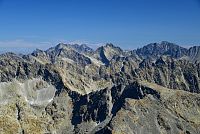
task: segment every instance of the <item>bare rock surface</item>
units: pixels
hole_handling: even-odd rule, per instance
[[[185,134],[200,134],[200,79],[199,46],[195,46],[188,49],[166,41],[159,43],[152,43],[136,50],[125,51],[111,44],[107,44],[94,50],[86,45],[68,44],[61,43],[56,46],[44,51],[37,49],[33,53],[25,55],[20,55],[12,53],[7,53],[0,55],[0,133],[5,134],[12,134],[14,133],[23,134],[103,134],[116,133],[123,134],[144,134],[148,133],[157,134],[172,134],[176,133]]]

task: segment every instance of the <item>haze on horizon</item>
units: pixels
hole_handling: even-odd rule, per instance
[[[0,19],[1,17],[0,26],[0,52],[10,51],[23,52],[30,52],[36,48],[45,49],[55,45],[60,42],[69,43],[88,43],[97,46],[105,43],[110,42],[125,49],[132,49],[140,47],[152,42],[168,41],[187,47],[200,44],[200,0],[122,0],[95,0],[45,0],[22,0],[18,1],[14,0],[0,0]]]

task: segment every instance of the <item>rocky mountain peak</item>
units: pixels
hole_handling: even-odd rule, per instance
[[[51,50],[58,51],[62,49],[68,50],[72,49],[80,53],[86,53],[93,52],[93,49],[89,47],[85,44],[80,44],[82,45],[76,44],[69,44],[59,43],[58,45],[47,50],[48,51],[53,51]]]
[[[111,59],[115,56],[124,56],[124,54],[123,50],[119,47],[112,45],[114,44],[108,43],[104,46],[102,46],[97,49],[94,53],[94,57],[102,62],[107,65],[108,65]]]
[[[35,50],[31,53],[33,56],[37,56],[36,57],[45,53],[43,50],[37,49]]]
[[[200,57],[200,46],[194,46],[190,48],[189,47],[188,54],[188,55],[191,61],[194,62],[199,62],[200,60],[199,61]]]
[[[176,44],[164,41],[160,42],[162,43],[152,43],[147,45],[142,48],[136,50],[136,53],[141,57],[145,58],[150,57],[157,58],[163,55],[168,55],[175,58],[179,58],[185,55],[187,55],[187,49],[177,45]]]
[[[58,50],[61,49],[65,48],[67,45],[68,44],[60,43],[54,48]]]
[[[104,47],[104,49],[112,49],[116,51],[121,52],[123,51],[120,47],[116,46],[111,43],[107,43]]]
[[[123,133],[127,134],[132,133],[162,133],[167,134],[173,133],[200,134],[199,122],[200,118],[200,63],[192,61],[193,57],[197,61],[200,59],[198,46],[186,49],[175,44],[167,42],[160,43],[152,43],[139,49],[131,51],[124,51],[120,48],[111,44],[107,44],[94,51],[86,45],[68,44],[61,43],[56,46],[44,51],[37,49],[32,54],[21,56],[11,53],[0,55],[0,114],[0,133],[17,133],[21,134],[26,133],[67,133],[71,134],[78,133],[100,134]]]
[[[72,44],[71,47],[73,48],[77,51],[83,53],[87,53],[95,51],[94,50],[86,45],[87,44],[80,44],[82,45],[76,44]]]

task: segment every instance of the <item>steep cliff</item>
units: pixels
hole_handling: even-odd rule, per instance
[[[33,53],[26,55],[19,55],[12,53],[7,53],[0,55],[0,133],[17,133],[21,134],[38,133],[53,133],[51,134],[70,133],[124,133],[164,133],[168,134],[173,133],[196,133],[200,133],[200,98],[200,69],[199,48],[198,46],[187,49],[168,42],[162,42],[160,43],[153,43],[136,50],[126,51],[111,44],[107,44],[94,50],[85,45],[80,45],[60,44],[45,51],[36,49]]]

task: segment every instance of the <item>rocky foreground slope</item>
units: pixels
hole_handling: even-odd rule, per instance
[[[45,134],[49,133],[54,134],[86,133],[91,134],[113,133],[126,134],[145,134],[149,133],[156,134],[172,134],[176,133],[185,134],[200,134],[200,48],[198,45],[187,49],[168,42],[162,42],[160,43],[153,43],[138,49],[130,51],[125,51],[111,44],[107,44],[94,50],[85,45],[80,45],[60,44],[45,51],[36,49],[33,53],[26,55],[19,55],[12,53],[7,53],[0,55],[0,134],[13,134],[17,133],[22,134]]]

